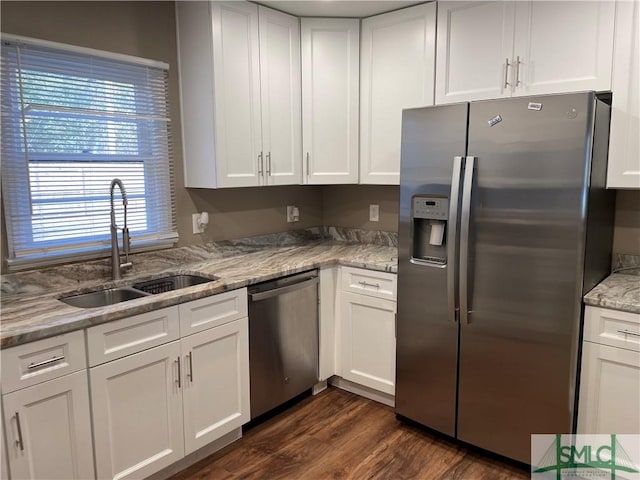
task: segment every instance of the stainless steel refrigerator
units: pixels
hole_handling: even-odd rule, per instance
[[[608,274],[610,268],[614,203],[613,192],[605,190],[610,107],[592,92],[502,99],[405,110],[403,114],[399,232],[396,414],[473,445],[530,464],[530,435],[534,433],[574,433],[584,293]]]

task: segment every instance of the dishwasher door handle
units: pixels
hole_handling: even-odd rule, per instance
[[[249,293],[249,297],[251,301],[258,301],[270,298],[286,293],[310,286],[318,283],[318,279],[319,278],[315,277],[298,283],[274,289],[268,290],[263,292]]]

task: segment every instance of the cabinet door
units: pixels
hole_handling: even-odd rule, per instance
[[[640,188],[640,34],[640,1],[621,1],[616,4],[616,21],[612,81],[613,101],[612,106],[607,181],[607,188]]]
[[[0,479],[9,479],[8,468],[7,464],[8,460],[6,446],[4,426],[4,421],[1,414],[0,417]],[[0,413],[2,410],[0,407]]]
[[[182,403],[182,378],[179,366],[180,352],[179,340],[104,364],[90,369],[91,386],[94,426],[96,468],[98,479],[144,478],[184,457]]]
[[[438,22],[437,57],[435,99],[436,104],[442,104],[466,101],[507,97],[511,95],[511,71],[506,63],[510,63],[513,51],[514,19],[514,3],[498,1],[482,2],[477,1],[463,2],[446,2],[438,2]]]
[[[11,393],[3,396],[5,423],[8,439],[8,453],[12,479],[82,479],[95,478],[93,460],[87,374],[85,370],[74,373]]]
[[[558,1],[550,2],[529,1],[516,3],[516,30],[514,51],[515,87],[515,96],[590,90],[602,91],[611,89],[611,82],[615,3],[610,1]]]
[[[395,394],[395,318],[396,306],[395,302],[347,292],[341,292],[340,322],[341,366],[341,376],[346,379],[388,394]]]
[[[248,2],[211,2],[212,28],[215,126],[216,160],[219,187],[259,186],[261,175],[259,174],[261,149],[260,76],[258,28],[258,10],[256,5]]]
[[[302,18],[302,98],[303,122],[304,184],[341,184],[358,182],[359,50],[359,19],[315,18]]]
[[[248,320],[246,317],[184,338],[181,341],[185,372],[184,404],[184,426],[186,455],[194,451],[249,421],[249,363],[248,340]]]
[[[581,379],[578,422],[578,433],[592,434],[629,433],[637,433],[640,426],[640,411],[638,407],[640,403],[640,353],[633,351],[584,341],[583,346]]]
[[[262,124],[262,141],[265,164],[264,177],[268,185],[301,184],[302,151],[301,140],[301,82],[300,59],[300,27],[298,18],[267,8],[259,6],[260,65]]]
[[[433,2],[363,19],[362,24],[361,51],[361,95],[360,99],[361,115],[360,129],[361,134],[360,183],[369,184],[399,184],[402,109],[433,105],[433,90],[435,47],[435,26],[436,4]]]

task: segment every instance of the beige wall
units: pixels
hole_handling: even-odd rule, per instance
[[[350,185],[323,186],[323,224],[329,226],[337,226],[397,232],[399,195],[399,186]],[[369,222],[369,207],[370,203],[379,205],[380,222]]]
[[[322,193],[320,187],[274,187],[209,191],[184,188],[179,101],[177,52],[175,33],[174,2],[165,1],[112,1],[104,2],[82,1],[64,2],[6,1],[1,4],[1,28],[3,32],[165,61],[170,65],[169,96],[174,156],[178,230],[181,246],[215,239],[232,238],[291,229],[322,225]],[[203,210],[211,213],[211,225],[203,235],[192,235],[191,214]],[[301,221],[295,224],[286,224],[286,205],[297,205],[301,212]],[[2,220],[2,270],[6,256],[6,227]]]
[[[613,248],[613,252],[640,255],[640,191],[624,191],[622,190],[617,192],[616,203],[615,226]]]

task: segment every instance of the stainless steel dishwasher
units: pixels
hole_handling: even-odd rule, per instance
[[[318,272],[314,270],[255,285],[249,288],[250,401],[252,419],[276,407],[309,389],[318,382]]]

